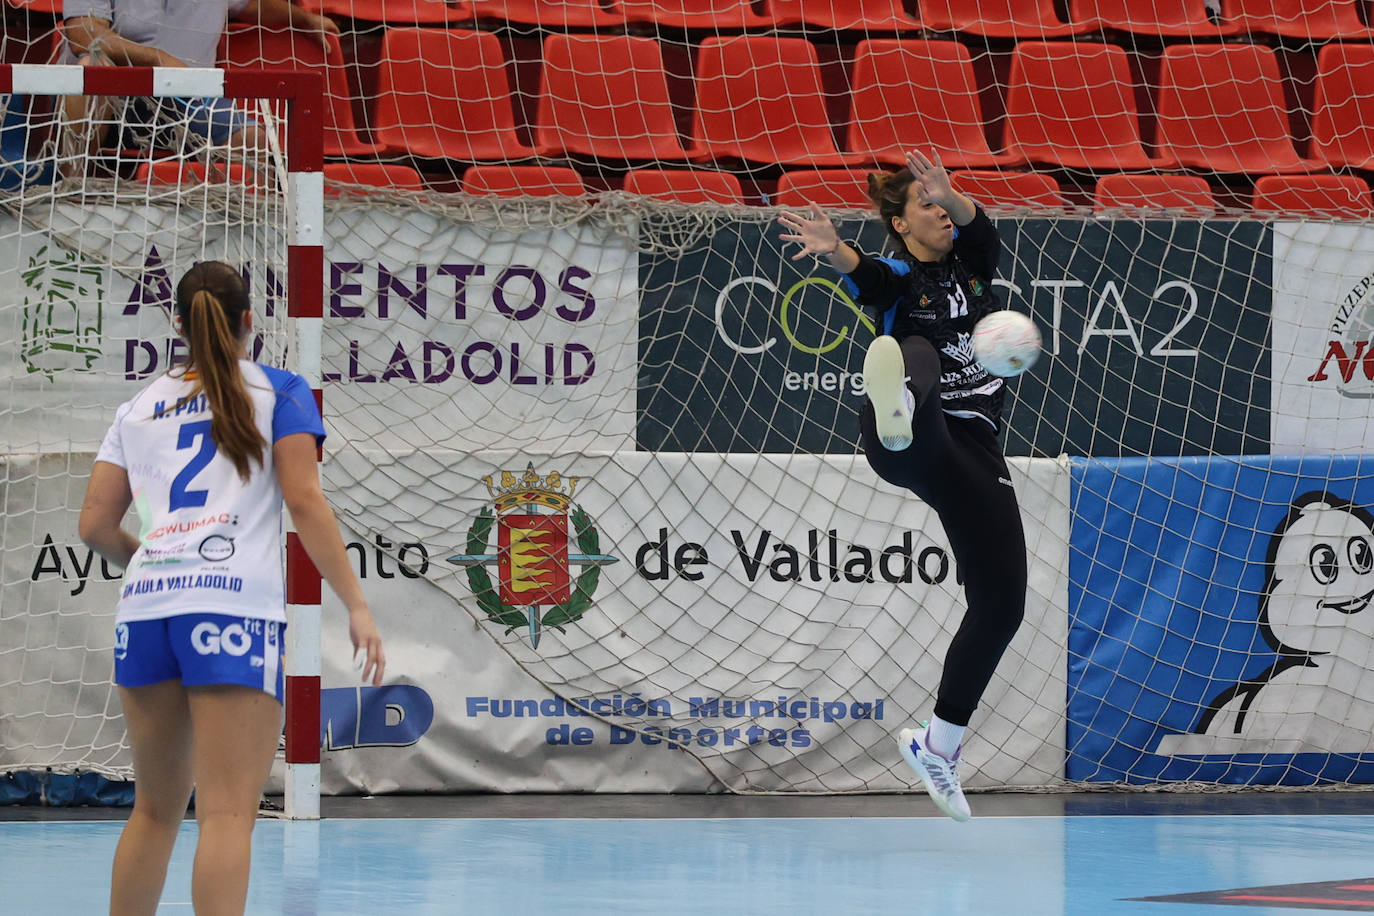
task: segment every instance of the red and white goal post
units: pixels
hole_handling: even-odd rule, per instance
[[[170,330],[171,289],[193,261],[213,257],[240,265],[249,281],[258,328],[253,357],[290,368],[308,380],[321,407],[323,299],[322,77],[304,71],[0,64],[0,94],[8,94],[11,114],[24,97],[50,97],[54,117],[37,131],[47,104],[33,105],[35,158],[53,157],[46,170],[52,184],[5,192],[6,230],[15,233],[16,263],[33,278],[20,293],[39,301],[44,272],[86,276],[97,296],[84,299],[86,286],[58,282],[47,295],[49,323],[31,335],[27,308],[20,367],[6,373],[14,390],[31,383],[33,402],[49,419],[29,427],[11,424],[5,458],[11,474],[21,455],[48,456],[65,451],[78,502],[101,421],[108,425],[115,406],[173,360],[178,346]],[[217,146],[190,131],[164,133],[153,151],[93,154],[104,158],[104,171],[89,166],[85,143],[62,143],[62,97],[79,95],[153,99],[231,99],[257,117],[268,137],[267,150],[234,149],[232,140]],[[23,695],[38,679],[24,677],[19,652],[0,652],[0,690],[13,702],[0,771],[93,772],[116,779],[130,776],[123,726],[109,686],[101,711],[86,717],[80,700],[74,713],[45,714],[42,698]],[[292,530],[285,548],[288,615],[285,748],[285,810],[288,818],[319,818],[321,579]],[[25,615],[28,633],[49,617],[70,623],[85,613],[92,646],[111,645],[117,582],[99,583],[75,597],[46,587],[36,574],[26,584],[7,574],[4,585],[11,621]],[[109,684],[103,653],[91,652],[81,663],[80,689]],[[69,329],[51,321],[53,297],[73,309]],[[91,741],[71,740],[85,718],[91,719]],[[56,639],[43,649],[59,649],[70,640]],[[68,518],[67,547],[77,543]],[[131,289],[123,312],[113,307]],[[73,352],[83,353],[84,363],[70,364]]]

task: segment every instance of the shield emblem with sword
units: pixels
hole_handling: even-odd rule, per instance
[[[565,625],[579,619],[590,606],[602,566],[617,562],[617,557],[600,554],[599,535],[586,512],[571,502],[580,477],[564,477],[556,471],[541,477],[530,464],[522,474],[502,470],[498,484],[490,476],[483,478],[496,511],[484,507],[468,533],[467,553],[450,556],[447,561],[466,567],[470,588],[487,618],[505,626],[507,633],[524,626],[531,646],[537,649],[543,628],[551,626],[562,632]],[[489,554],[492,528],[497,528],[497,552]],[[494,586],[486,569],[496,566],[500,587]],[[574,583],[572,567],[583,568]],[[571,550],[574,538],[578,552]]]

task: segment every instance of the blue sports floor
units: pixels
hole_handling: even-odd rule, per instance
[[[934,815],[929,801],[920,795],[822,799],[625,796],[471,796],[401,799],[326,799],[323,821],[305,824],[264,817],[257,825],[249,913],[256,914],[796,914],[1024,914],[1028,916],[1190,916],[1374,911],[1374,793],[1268,794],[1245,796],[971,796],[976,818],[963,825]],[[21,916],[105,913],[109,864],[122,822],[123,811],[0,808],[0,912]],[[189,877],[196,827],[188,819],[178,845],[159,914],[191,914]]]

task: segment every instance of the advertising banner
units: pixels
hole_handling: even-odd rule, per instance
[[[1002,269],[1010,306],[1031,313],[1041,328],[1048,356],[1012,386],[1006,447],[1008,453],[1105,457],[1265,454],[1269,453],[1269,234],[1265,223],[1173,220],[999,220],[1004,242]]]
[[[326,233],[323,373],[330,431],[386,449],[430,441],[437,429],[452,448],[520,445],[555,438],[568,448],[621,449],[632,439],[637,338],[636,254],[625,236],[592,220],[557,228],[510,231],[486,229],[429,212],[338,204],[330,209]],[[245,270],[259,329],[285,310],[282,267],[258,262],[271,239],[245,239],[166,207],[82,208],[58,201],[51,216],[53,224],[73,223],[89,245],[129,247],[109,263],[88,261],[39,230],[0,214],[0,235],[18,240],[0,253],[0,281],[22,298],[22,307],[4,312],[16,325],[0,331],[21,345],[0,355],[0,376],[35,406],[61,411],[61,428],[43,425],[41,410],[14,413],[5,437],[13,448],[26,452],[97,447],[118,405],[186,352],[170,320],[175,284],[195,260],[223,259]],[[250,357],[278,364],[292,341],[258,335],[249,345]],[[271,226],[252,229],[268,237]]]
[[[1274,224],[1274,291],[1273,441],[1275,453],[1343,452],[1367,453],[1374,449],[1374,226],[1304,220],[1299,223]]]
[[[79,540],[77,521],[93,453],[7,456],[0,464],[5,511],[0,516],[2,591],[0,595],[0,771],[29,769],[36,764],[67,765],[98,773],[131,766],[122,718],[113,687],[115,605],[123,575]]]
[[[452,493],[435,511],[451,535],[415,536],[401,526],[346,530],[347,549],[385,638],[388,682],[379,688],[359,684],[343,611],[326,589],[323,631],[323,781],[328,793],[484,791],[892,791],[913,785],[891,736],[918,717],[929,716],[946,649],[964,611],[959,575],[937,519],[917,500],[879,485],[853,458],[650,455],[629,453],[613,464],[585,457],[472,456],[433,481]],[[72,740],[71,762],[117,769],[129,765],[111,672],[113,609],[121,580],[75,537],[80,493],[63,477],[29,473],[42,514],[7,515],[6,525],[31,529],[5,557],[7,581],[28,583],[8,593],[3,629],[33,639],[23,650],[0,650],[0,709],[28,711],[5,717],[0,769],[23,767],[12,750],[30,744],[50,750]],[[1063,777],[1068,505],[1068,470],[1058,462],[1017,460],[1012,466],[1032,555],[1026,620],[980,705],[964,752],[968,785],[1052,785]],[[517,493],[541,496],[538,504],[514,500]],[[358,518],[341,510],[346,529]]]
[[[699,456],[622,454],[614,464],[585,457],[469,455],[430,481],[451,494],[424,523],[451,532],[444,541],[376,519],[390,544],[403,546],[400,564],[372,556],[363,582],[384,626],[392,671],[412,692],[387,714],[379,691],[351,687],[337,696],[343,725],[327,726],[327,748],[361,750],[325,761],[329,791],[714,791],[719,789],[797,791],[896,790],[909,785],[891,735],[918,715],[928,716],[945,651],[962,613],[962,590],[939,523],[923,504],[888,487],[874,497],[876,481],[860,459],[805,456]],[[1017,462],[1014,468],[1033,556],[1027,619],[984,700],[965,753],[971,784],[1046,784],[1061,779],[1067,471],[1054,461]],[[429,722],[421,741],[397,751],[392,740],[353,743],[355,710],[360,728],[386,737],[382,722]],[[348,685],[346,633],[326,627],[326,685]],[[539,549],[500,551],[497,545],[537,541]]]
[[[1048,358],[1009,385],[1007,451],[1013,455],[1176,455],[1268,453],[1269,240],[1265,224],[1252,222],[1003,220],[997,222],[1004,246],[998,285],[1005,305],[1032,314],[1043,332]],[[682,255],[642,257],[639,447],[646,450],[853,453],[857,440],[857,410],[863,399],[862,359],[874,332],[872,318],[838,287],[839,274],[812,257],[794,261],[771,224],[736,223],[723,226]],[[845,220],[840,235],[869,253],[883,253],[891,242],[874,220]]]
[[[638,448],[648,451],[853,454],[858,437],[857,409],[864,395],[861,370],[864,349],[875,333],[873,321],[839,286],[840,275],[812,256],[792,262],[795,249],[778,240],[779,228],[772,222],[725,222],[687,251],[640,257],[640,359]],[[885,235],[873,220],[844,220],[840,235],[869,251],[879,251]]]
[[[1070,779],[1131,782],[1182,781],[1295,785],[1334,781],[1374,782],[1374,479],[1369,457],[1310,456],[1232,459],[1075,461],[1073,473],[1074,524],[1071,553],[1067,775]]]
[[[393,211],[360,204],[332,210],[327,230],[324,365],[331,423],[348,439],[383,449],[403,449],[437,440],[454,449],[530,447],[554,440],[567,449],[605,450],[627,448],[633,440],[637,344],[637,254],[627,237],[593,218],[550,229],[500,230],[422,211]]]

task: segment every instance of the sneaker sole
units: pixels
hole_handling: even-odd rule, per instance
[[[866,352],[863,370],[868,397],[874,405],[877,435],[883,447],[891,452],[904,450],[912,444],[911,414],[902,395],[906,380],[905,367],[900,348],[895,339],[887,335],[876,337]]]
[[[928,782],[911,749],[911,745],[916,736],[916,731],[911,728],[904,728],[899,733],[897,738],[902,756],[911,769],[920,777],[922,784],[933,803],[946,815],[957,822],[967,822],[972,815],[950,807],[942,801],[939,795]]]

